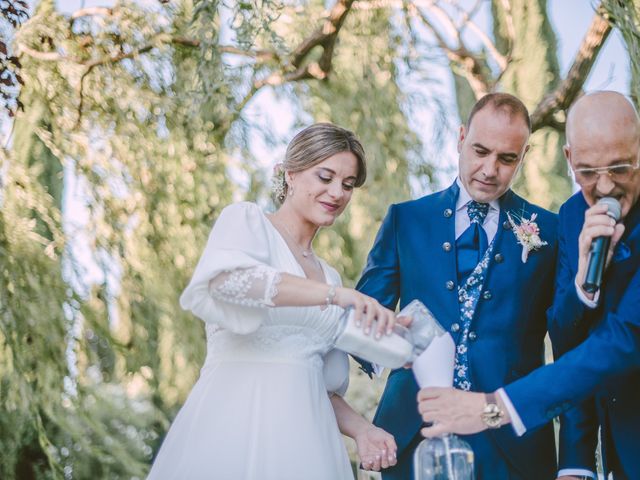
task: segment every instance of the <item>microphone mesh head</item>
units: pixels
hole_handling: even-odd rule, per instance
[[[607,214],[612,218],[617,221],[620,219],[621,213],[621,206],[618,200],[614,198],[610,197],[605,197],[600,199],[597,203],[600,204],[606,204],[608,208]]]

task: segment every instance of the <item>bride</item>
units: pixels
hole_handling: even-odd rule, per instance
[[[361,417],[342,398],[348,385],[348,360],[345,354],[331,348],[341,310],[353,305],[356,319],[368,331],[376,320],[377,335],[390,334],[396,316],[372,298],[342,286],[338,272],[313,253],[311,242],[320,227],[332,225],[349,203],[354,189],[365,182],[366,170],[364,149],[353,133],[332,124],[319,123],[302,130],[288,146],[277,193],[281,206],[273,215],[264,214],[256,204],[245,202],[227,206],[217,219],[191,281],[181,297],[180,304],[206,322],[207,357],[199,379],[171,427],[150,471],[149,479],[291,480],[331,480],[354,479],[340,431],[355,439],[362,466],[375,471],[395,464],[396,446],[392,436]]]

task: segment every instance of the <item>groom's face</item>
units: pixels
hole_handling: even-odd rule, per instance
[[[521,164],[525,154],[529,147],[527,143],[529,132],[526,122],[523,118],[503,109],[497,109],[489,105],[476,113],[469,127],[461,126],[458,145],[459,159],[459,178],[472,198],[479,202],[489,202],[497,199],[505,193],[510,186]]]

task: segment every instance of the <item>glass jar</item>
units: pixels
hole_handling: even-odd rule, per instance
[[[439,437],[424,439],[418,446],[414,454],[414,480],[474,480],[474,454],[469,444],[456,435],[445,435]]]

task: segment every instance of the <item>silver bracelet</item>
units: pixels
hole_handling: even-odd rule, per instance
[[[334,285],[330,285],[327,294],[325,301],[327,307],[333,304],[336,294],[336,289]]]

